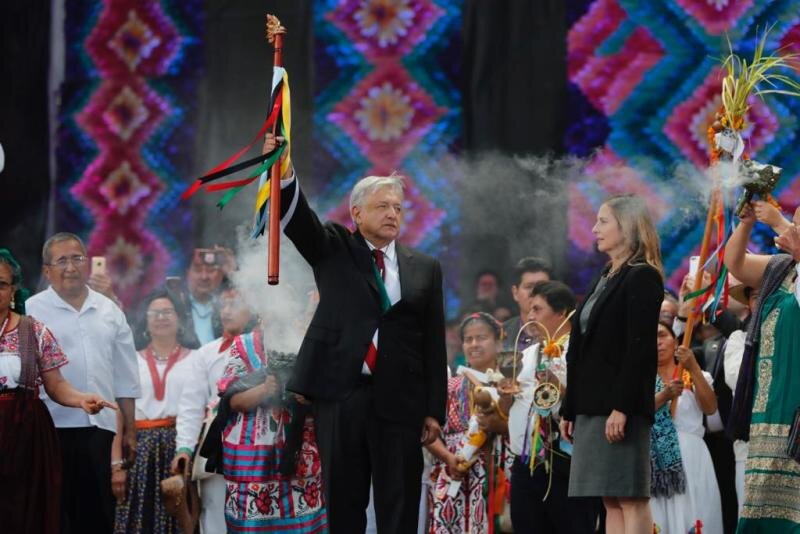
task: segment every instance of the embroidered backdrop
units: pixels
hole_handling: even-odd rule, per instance
[[[584,157],[597,148],[600,152],[592,167],[601,178],[571,186],[569,218],[570,260],[575,288],[583,289],[603,258],[586,263],[585,259],[592,249],[591,227],[601,200],[610,194],[629,191],[644,195],[660,229],[666,272],[672,275],[668,283],[677,289],[686,270],[689,256],[697,253],[703,232],[704,219],[687,213],[686,206],[695,200],[676,176],[675,165],[685,161],[704,169],[707,165],[706,127],[720,104],[719,58],[727,54],[726,33],[742,57],[751,58],[756,35],[771,25],[769,52],[784,46],[800,51],[800,12],[793,0],[665,0],[656,2],[631,0],[573,0],[569,3],[571,28],[568,35],[569,117],[565,143],[570,153]],[[746,136],[748,152],[757,160],[783,167],[784,171],[775,195],[790,217],[800,198],[800,159],[795,148],[800,127],[800,100],[767,94],[763,101],[753,98]],[[754,240],[767,251],[770,232],[760,227]],[[624,164],[637,170],[603,174],[603,167],[617,169]]]
[[[64,25],[66,46],[65,72],[58,123],[56,230],[72,231],[86,238],[89,254],[106,256],[118,296],[128,304],[160,285],[172,265],[182,265],[190,244],[182,239],[191,227],[191,206],[178,203],[190,168],[193,133],[192,111],[203,63],[201,40],[203,21],[202,0],[105,0],[101,2],[66,0]]]
[[[446,269],[446,296],[452,310],[455,306],[455,268],[458,263],[455,239],[459,232],[458,195],[446,173],[436,172],[435,159],[454,149],[462,131],[460,93],[456,85],[460,58],[461,2],[456,0],[318,0],[314,2],[315,62],[314,128],[315,132],[315,172],[327,182],[315,199],[316,206],[332,220],[350,225],[348,193],[357,180],[367,175],[386,174],[396,170],[407,177],[405,227],[402,242],[438,256]]]

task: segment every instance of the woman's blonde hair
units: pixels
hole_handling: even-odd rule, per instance
[[[628,261],[629,265],[644,262],[654,267],[663,276],[663,267],[660,249],[660,242],[658,234],[645,202],[641,197],[630,194],[625,194],[609,198],[604,204],[611,210],[619,224],[625,240],[631,253],[631,257]]]

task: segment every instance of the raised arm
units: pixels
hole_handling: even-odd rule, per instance
[[[756,288],[760,286],[767,265],[769,261],[769,256],[756,255],[747,253],[747,246],[756,219],[752,206],[748,204],[744,208],[739,225],[735,229],[726,246],[724,262],[730,273],[747,286]]]
[[[335,236],[329,228],[322,224],[315,212],[311,209],[301,189],[293,168],[289,167],[281,178],[281,228],[307,262],[313,267],[331,248],[331,241]],[[277,147],[284,140],[269,133],[265,137],[262,153],[266,154]]]

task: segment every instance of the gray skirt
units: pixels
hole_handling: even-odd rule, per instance
[[[599,416],[577,415],[574,427],[574,442],[569,481],[569,497],[641,497],[646,498],[650,496],[650,432],[651,426],[648,420],[639,416],[628,417],[625,427],[625,438],[620,442],[610,444],[605,437],[605,424],[608,416]]]

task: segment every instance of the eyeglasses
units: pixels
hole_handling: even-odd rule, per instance
[[[148,310],[146,313],[147,317],[153,319],[160,319],[162,318],[167,319],[175,317],[177,315],[175,309],[164,309],[162,310]]]
[[[9,289],[13,286],[13,284],[8,282],[2,281],[0,281],[0,291],[5,291]]]
[[[66,257],[62,257],[49,264],[51,266],[56,267],[60,269],[64,269],[67,267],[68,263],[72,263],[74,266],[79,267],[83,265],[87,262],[87,257],[82,255],[76,255],[74,256]]]

